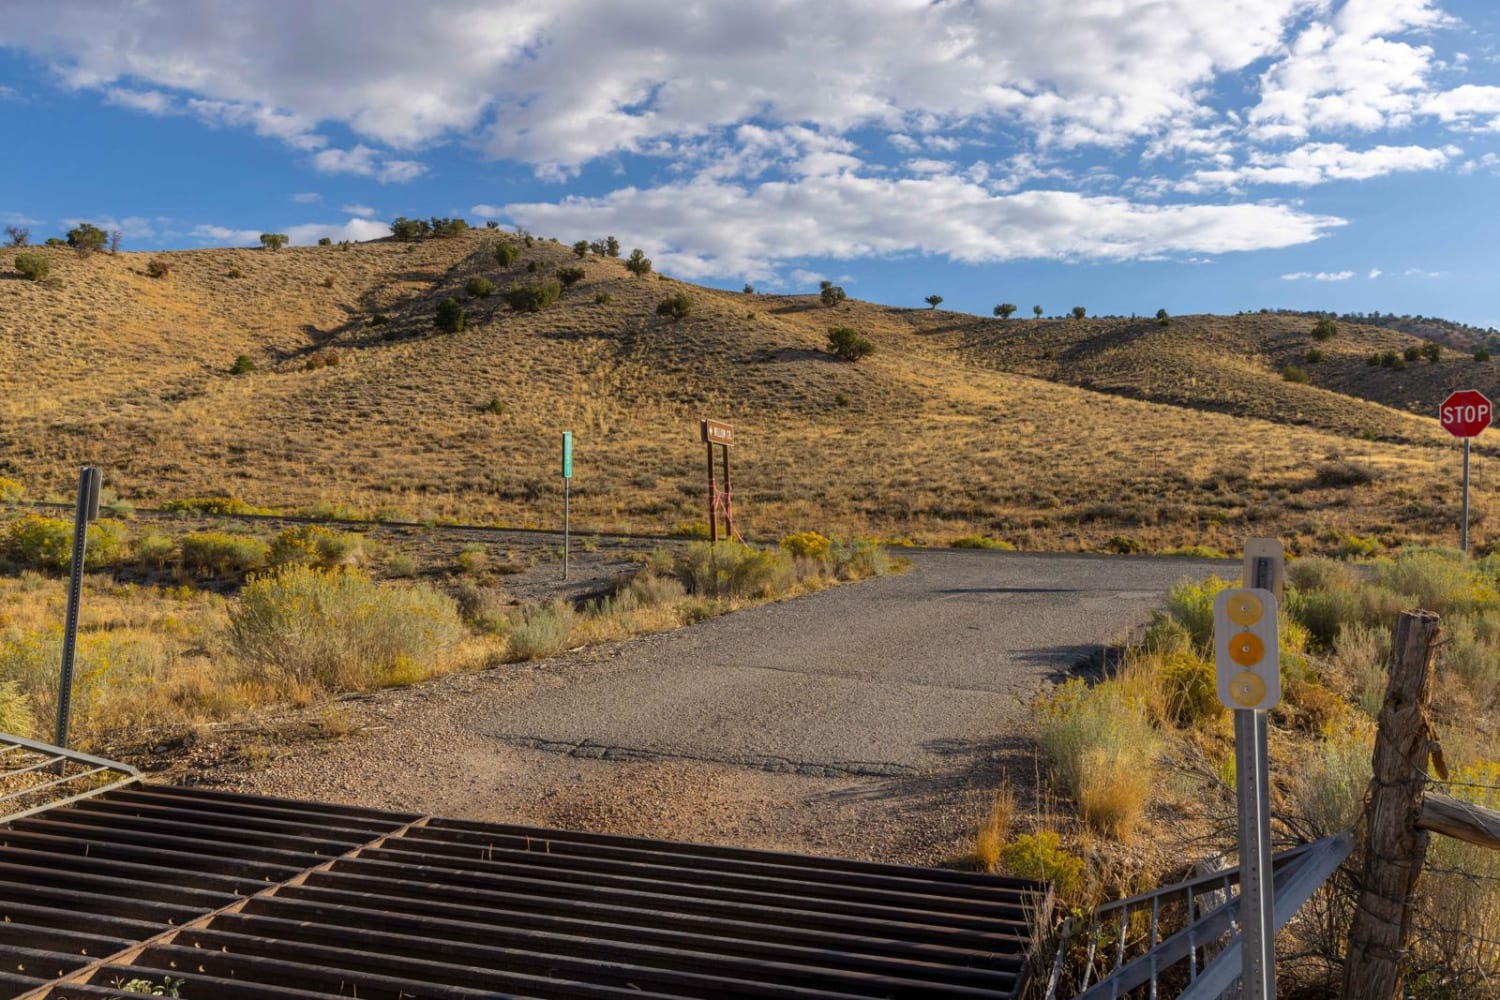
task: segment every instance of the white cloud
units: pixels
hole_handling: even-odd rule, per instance
[[[1335,272],[1294,272],[1281,275],[1281,279],[1289,281],[1310,280],[1325,282],[1336,282],[1347,281],[1355,276],[1355,272],[1350,270]]]
[[[1453,90],[1432,95],[1424,102],[1423,109],[1425,113],[1437,116],[1441,121],[1488,131],[1500,131],[1500,86],[1463,85]],[[1483,118],[1489,119],[1482,122],[1475,121]]]
[[[301,204],[315,204],[321,202],[322,198],[322,194],[315,192],[303,192],[291,195],[291,200],[296,203]]]
[[[289,226],[283,230],[292,245],[315,245],[320,238],[328,238],[335,242],[348,241],[366,241],[391,236],[390,224],[366,219],[355,218],[341,224],[330,224],[312,223]]]
[[[33,218],[20,213],[6,212],[0,212],[0,223],[19,226],[33,226],[42,225],[44,220]]]
[[[340,224],[310,223],[281,227],[274,230],[287,235],[291,245],[315,245],[320,238],[327,237],[335,242],[372,240],[390,235],[390,226],[385,223],[356,218]],[[269,230],[260,229],[239,229],[209,224],[195,226],[190,235],[204,242],[219,245],[260,246],[260,234]]]
[[[383,183],[408,181],[425,172],[426,167],[417,161],[390,159],[374,149],[363,144],[358,144],[351,149],[326,148],[316,152],[311,160],[316,170],[325,173],[344,173],[373,178]]]
[[[567,198],[558,203],[509,204],[502,213],[530,230],[574,238],[600,231],[614,231],[648,246],[661,267],[689,277],[739,275],[765,278],[781,262],[807,257],[848,258],[918,252],[974,263],[1030,258],[1079,259],[1135,259],[1178,254],[1211,254],[1296,245],[1314,240],[1344,221],[1273,204],[1158,206],[1062,191],[1031,191],[1001,196],[958,176],[889,180],[846,173],[744,187],[701,180],[646,190],[627,188],[601,198]]]
[[[392,0],[335,0],[315,19],[295,5],[215,3],[191,17],[167,0],[141,0],[122,8],[74,0],[8,11],[4,40],[46,59],[74,87],[119,87],[122,81],[191,96],[184,107],[201,117],[317,148],[316,123],[343,123],[366,141],[401,150],[481,130],[490,153],[564,171],[612,152],[644,150],[659,140],[681,141],[752,119],[776,126],[803,123],[834,132],[882,124],[942,152],[956,140],[950,131],[966,121],[996,119],[1025,124],[1050,144],[1115,143],[1197,115],[1205,82],[1276,53],[1291,19],[1317,0],[1164,0],[1082,6],[1009,0],[982,5],[913,3],[908,0],[832,0],[812,6],[790,0],[770,0],[757,6],[705,5],[686,18],[676,0],[641,0],[625,8],[568,0],[541,5],[519,0],[458,0],[418,5]]]
[[[1378,268],[1373,268],[1368,271],[1367,278],[1373,280],[1381,276],[1384,272]]]
[[[137,91],[124,88],[107,88],[104,92],[105,102],[158,116],[167,114],[175,110],[170,96],[158,90]]]
[[[377,212],[373,207],[361,205],[343,205],[340,210],[346,213],[363,218],[372,218]]]
[[[23,99],[21,95],[16,89],[4,85],[0,85],[0,101],[12,101],[21,102]]]
[[[1403,276],[1424,279],[1435,279],[1443,276],[1443,272],[1427,270],[1413,267],[1403,271]]]
[[[1459,147],[1450,145],[1439,148],[1382,145],[1363,150],[1353,150],[1339,143],[1313,143],[1282,153],[1252,153],[1246,165],[1198,170],[1177,184],[1177,189],[1191,193],[1237,188],[1246,184],[1278,184],[1310,186],[1337,180],[1362,180],[1394,173],[1439,169],[1463,153]]]
[[[192,229],[190,235],[201,241],[218,245],[259,245],[259,235],[266,230],[244,229],[236,229],[210,224],[200,224]]]

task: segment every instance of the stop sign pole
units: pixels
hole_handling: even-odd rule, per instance
[[[1461,549],[1467,556],[1469,549],[1470,446],[1472,438],[1491,424],[1492,408],[1490,400],[1481,392],[1472,389],[1453,392],[1441,403],[1439,417],[1441,425],[1452,435],[1462,438],[1464,447],[1461,540]]]

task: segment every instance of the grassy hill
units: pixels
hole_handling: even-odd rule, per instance
[[[1360,536],[1456,541],[1459,449],[1430,416],[1451,389],[1497,390],[1495,368],[1454,351],[1395,370],[1366,360],[1425,343],[1402,332],[1341,322],[1335,338],[1315,344],[1309,317],[1281,313],[1156,319],[1004,320],[851,301],[825,308],[816,296],[746,295],[696,287],[654,274],[635,278],[614,258],[576,259],[567,246],[490,231],[411,244],[79,256],[64,248],[35,249],[52,263],[48,283],[0,274],[0,474],[23,480],[31,497],[68,497],[78,464],[103,464],[108,487],[140,504],[220,493],[281,511],[336,505],[373,514],[550,527],[560,519],[559,432],[575,431],[574,523],[586,530],[670,531],[705,519],[700,417],[735,423],[735,507],[742,532],[765,537],[803,528],[939,543],[978,533],[1029,548],[1163,548],[1200,544],[1235,550],[1247,534],[1279,534],[1302,548],[1338,549]],[[500,290],[577,266],[585,275],[540,313],[513,312],[499,295],[467,299],[465,282],[482,275]],[[854,326],[876,345],[876,354],[853,364],[826,352],[827,329]],[[1475,539],[1486,540],[1491,447],[1478,447]],[[468,322],[461,333],[438,333],[432,318],[446,296],[464,299]],[[680,322],[656,316],[659,301],[685,290],[694,307]],[[494,254],[501,241],[521,251],[507,267]],[[1282,378],[1288,364],[1308,372],[1306,385]],[[254,371],[231,373],[240,354],[254,359]],[[165,278],[147,274],[152,258],[169,265]]]

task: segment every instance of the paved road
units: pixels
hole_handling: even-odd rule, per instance
[[[1183,577],[1235,571],[1232,564],[1147,558],[1010,554],[979,551],[913,551],[910,572],[728,616],[689,630],[625,646],[613,668],[506,705],[501,715],[473,719],[477,732],[512,743],[603,759],[691,759],[820,776],[904,776],[936,773],[955,751],[1026,727],[1027,705],[1043,679],[1067,670],[1143,623],[1171,585]]]

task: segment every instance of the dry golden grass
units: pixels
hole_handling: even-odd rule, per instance
[[[975,857],[979,866],[986,871],[995,871],[999,864],[1002,850],[1006,843],[1018,809],[1017,799],[1014,791],[1003,784],[995,793],[990,810],[975,836]]]
[[[1425,415],[1438,389],[1491,371],[1454,355],[1398,374],[1362,363],[1369,352],[1415,341],[1388,330],[1343,326],[1307,386],[1282,381],[1279,368],[1311,344],[1305,317],[1177,317],[1169,327],[1134,320],[1005,321],[847,301],[829,309],[812,296],[743,295],[628,274],[617,259],[576,260],[567,247],[539,240],[506,269],[496,265],[492,247],[506,235],[481,230],[456,239],[285,250],[205,250],[171,254],[168,279],[147,278],[145,255],[52,255],[56,287],[0,280],[0,451],[31,496],[66,496],[81,461],[102,462],[110,486],[141,504],[220,491],[277,510],[329,504],[426,518],[550,526],[560,505],[557,442],[561,430],[575,431],[574,522],[584,530],[662,531],[705,518],[698,419],[708,415],[735,423],[735,506],[741,531],[766,536],[804,529],[937,542],[978,533],[1027,548],[1098,549],[1117,536],[1146,551],[1197,543],[1233,551],[1246,534],[1279,534],[1301,549],[1337,547],[1349,533],[1389,540],[1450,538],[1457,515],[1457,488],[1457,448],[1432,420],[1396,409],[1408,395]],[[437,334],[431,321],[438,301],[482,275],[499,287],[533,278],[563,266],[582,266],[586,276],[540,314],[512,313],[497,296],[466,301],[470,322],[462,334]],[[830,325],[856,326],[879,351],[854,365],[823,350]],[[1355,461],[1374,481],[1353,487],[1319,482],[1319,465]],[[657,302],[686,287],[696,306],[681,323],[655,317]],[[1476,464],[1476,539],[1487,539],[1487,448]],[[240,353],[256,358],[257,371],[235,376],[228,369]],[[338,363],[307,370],[313,354]]]

